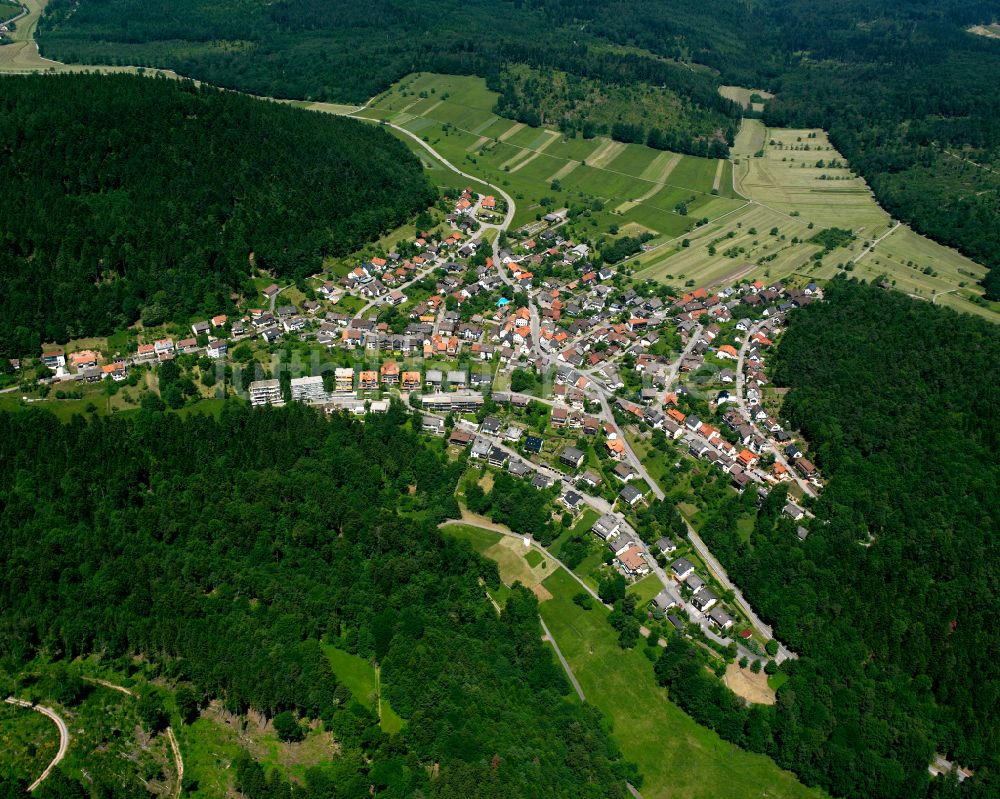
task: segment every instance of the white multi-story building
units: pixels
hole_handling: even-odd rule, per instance
[[[280,381],[276,379],[253,381],[249,387],[250,401],[252,406],[258,406],[267,405],[280,406],[284,404],[281,394]]]

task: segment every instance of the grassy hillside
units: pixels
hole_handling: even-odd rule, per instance
[[[11,355],[37,352],[40,342],[81,335],[103,335],[141,318],[147,324],[187,319],[193,314],[225,311],[232,305],[231,294],[243,290],[253,267],[295,279],[319,271],[324,256],[347,254],[392,229],[430,202],[434,195],[415,158],[385,131],[354,122],[170,80],[127,76],[63,75],[3,77],[0,110],[0,150],[6,169],[0,209],[4,232],[0,240],[0,270],[5,288],[0,304],[0,352]]]
[[[718,796],[747,797],[762,795],[792,799],[818,798],[821,794],[798,783],[793,776],[777,768],[768,758],[744,752],[698,724],[671,702],[666,692],[656,685],[651,661],[638,649],[624,651],[618,646],[617,635],[607,621],[608,611],[596,604],[588,611],[572,601],[582,588],[564,569],[551,572],[534,590],[546,597],[538,609],[584,690],[587,701],[609,716],[614,734],[626,757],[637,765],[643,777],[640,793],[647,799],[711,799]],[[505,536],[481,528],[448,525],[446,534],[462,538],[487,557],[504,556],[498,560],[501,575],[519,579],[524,572],[539,573],[525,561],[526,552],[517,541],[517,551],[502,548]],[[514,557],[521,563],[517,567],[511,561]]]
[[[596,241],[626,234],[629,225],[654,233],[652,244],[677,237],[693,227],[698,219],[711,219],[744,204],[733,196],[731,181],[715,183],[723,160],[682,155],[635,144],[625,144],[601,135],[590,139],[545,127],[533,127],[494,113],[498,96],[479,78],[420,73],[411,75],[374,99],[358,116],[376,120],[386,119],[422,137],[456,167],[506,188],[518,204],[514,228],[534,221],[537,217],[557,208],[572,208],[580,212],[567,228],[571,236]]]

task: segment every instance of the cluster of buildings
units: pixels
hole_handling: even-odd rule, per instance
[[[686,558],[677,558],[671,565],[670,570],[678,586],[676,589],[666,588],[654,598],[653,605],[665,614],[675,607],[685,607],[680,586],[684,585],[684,593],[689,594],[687,603],[705,618],[710,625],[720,631],[727,631],[735,625],[736,619],[723,607],[718,596],[701,576],[696,573],[694,564]],[[665,554],[673,551],[677,548],[667,539],[662,539],[657,544]],[[752,634],[749,628],[740,635],[745,638],[750,638]]]

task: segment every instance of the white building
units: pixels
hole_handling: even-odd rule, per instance
[[[252,406],[260,406],[265,405],[282,406],[284,402],[281,396],[280,381],[276,379],[253,381],[249,386],[250,400]]]
[[[306,376],[291,379],[290,384],[292,400],[304,402],[312,404],[326,402],[328,398],[324,389],[322,376]]]

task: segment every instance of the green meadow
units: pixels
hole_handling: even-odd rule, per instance
[[[644,799],[717,799],[723,797],[821,798],[823,794],[818,790],[807,788],[765,756],[745,752],[697,723],[670,701],[666,691],[656,684],[651,660],[643,653],[645,642],[631,650],[622,650],[607,619],[608,611],[595,603],[590,610],[585,610],[571,600],[580,592],[580,585],[560,567],[541,582],[549,598],[539,604],[540,613],[583,689],[587,701],[600,709],[611,722],[613,733],[626,758],[637,764],[645,780],[639,790]],[[442,529],[467,541],[480,553],[493,552],[504,536],[481,528],[448,525]],[[629,589],[643,599],[655,595],[653,577],[641,580]]]
[[[519,227],[556,208],[586,206],[591,209],[568,226],[569,235],[592,238],[611,235],[611,228],[649,231],[659,240],[673,239],[693,227],[696,215],[720,214],[739,206],[730,181],[721,181],[717,197],[713,192],[717,173],[726,166],[718,160],[685,156],[599,137],[593,139],[567,138],[553,129],[533,128],[493,114],[497,96],[478,78],[421,73],[405,78],[376,98],[355,116],[391,122],[422,138],[458,169],[505,188],[518,204],[513,226]],[[441,165],[412,139],[407,145],[422,158],[437,185],[456,185],[443,177]],[[470,181],[457,178],[459,186]],[[686,214],[677,207],[684,203]]]

